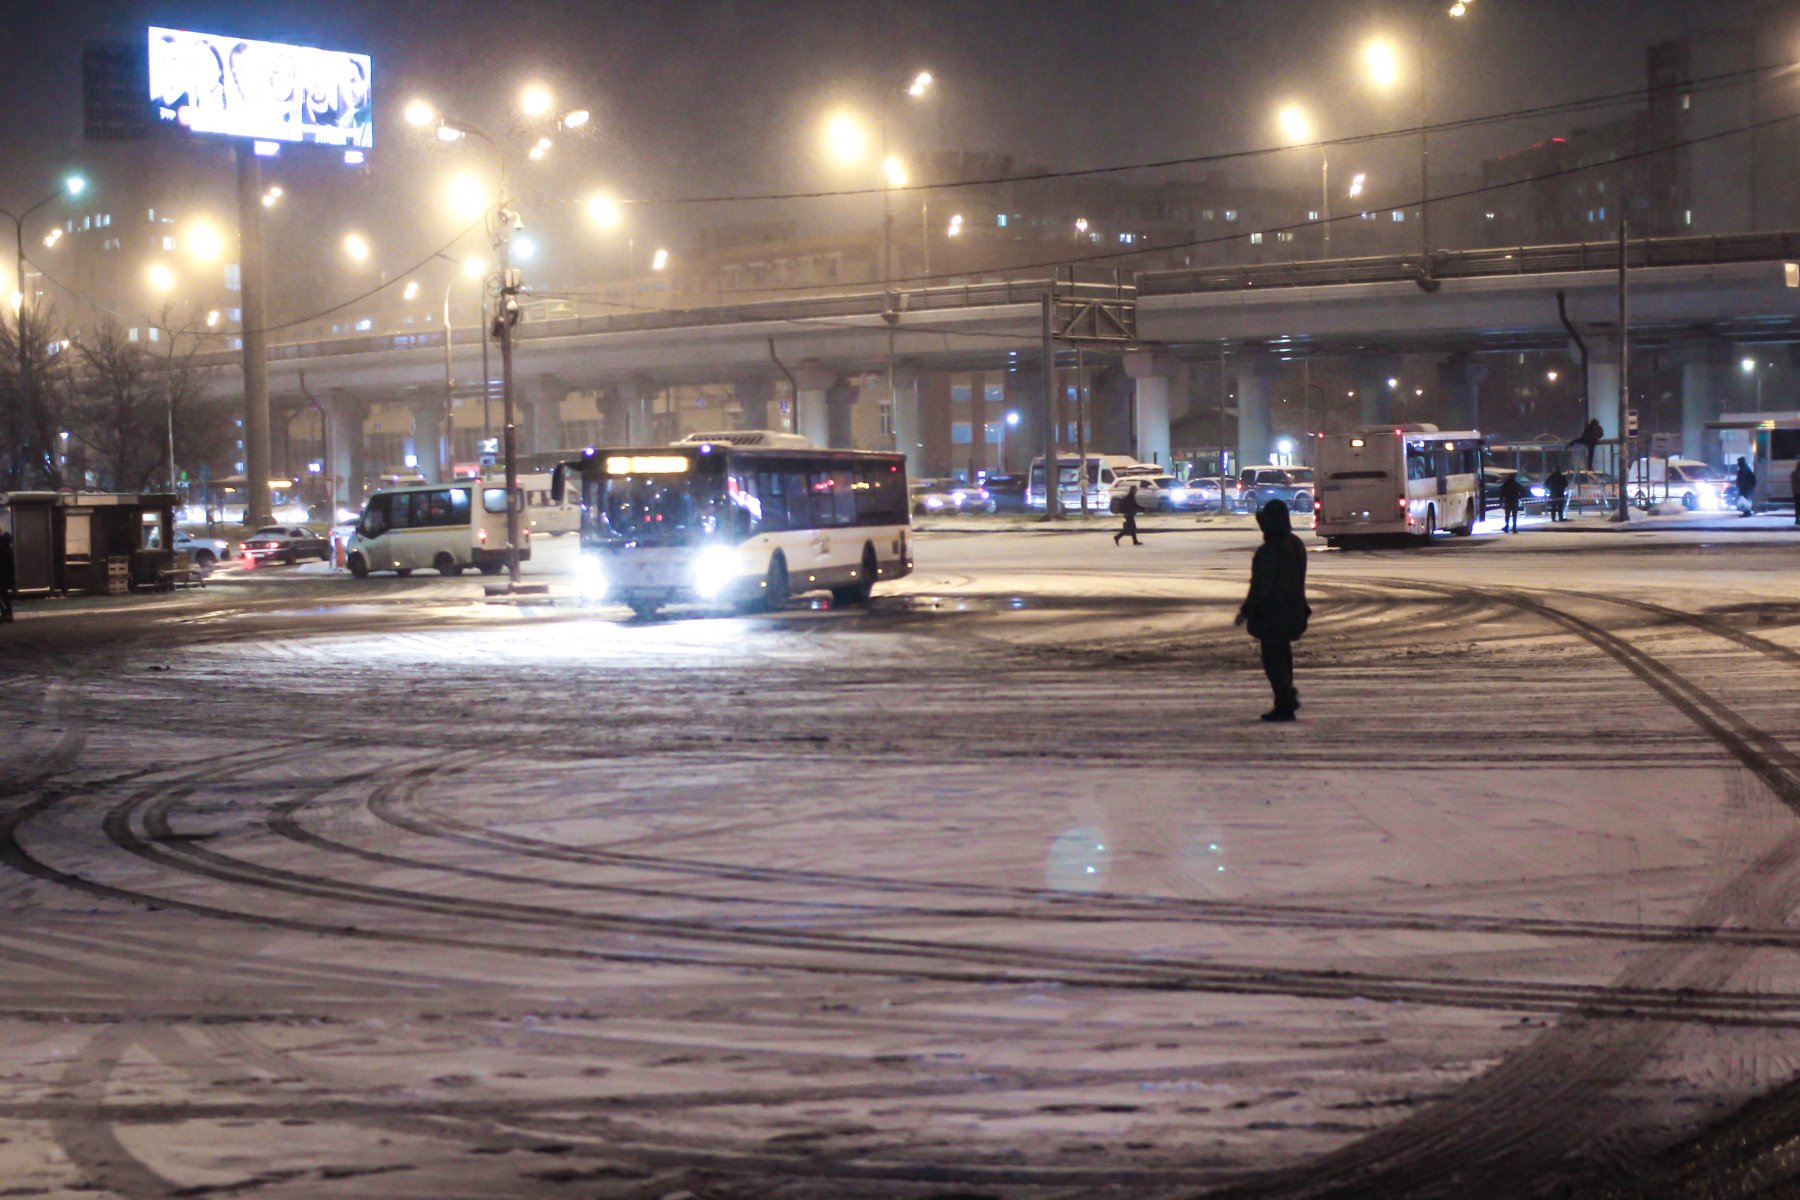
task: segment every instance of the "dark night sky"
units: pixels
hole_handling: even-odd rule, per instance
[[[87,152],[80,139],[79,53],[84,39],[139,39],[148,23],[366,51],[375,55],[378,138],[373,179],[377,195],[400,197],[406,167],[432,151],[398,120],[405,100],[423,93],[495,128],[523,81],[536,76],[595,111],[597,135],[559,155],[553,176],[571,196],[598,185],[635,197],[858,185],[824,165],[816,141],[823,114],[840,102],[873,109],[878,78],[897,87],[920,66],[935,72],[939,89],[925,105],[904,104],[895,123],[896,146],[1006,151],[1022,164],[1083,167],[1273,144],[1273,111],[1282,100],[1299,99],[1320,115],[1326,137],[1412,125],[1415,111],[1410,84],[1384,100],[1362,83],[1358,50],[1371,33],[1390,32],[1410,57],[1424,8],[1417,0],[440,0],[269,3],[120,0],[0,0],[0,101],[11,131],[0,147],[0,207],[28,202]],[[1474,0],[1471,18],[1453,22],[1432,4],[1434,120],[1507,110],[1642,86],[1647,43],[1688,33],[1760,27],[1764,57],[1800,44],[1800,0]],[[1447,171],[1474,172],[1479,155],[1526,144],[1555,129],[1538,123],[1443,140],[1435,160]],[[767,213],[741,208],[661,212],[664,228],[729,215],[753,220]],[[1374,150],[1370,169],[1398,171],[1410,161],[1397,150],[1390,165]],[[788,213],[805,227],[823,211],[802,206]]]

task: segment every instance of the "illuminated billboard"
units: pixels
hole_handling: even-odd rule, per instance
[[[153,27],[148,28],[148,77],[151,103],[159,120],[180,124],[196,132],[283,142],[299,142],[362,149],[373,144],[372,63],[368,55]]]

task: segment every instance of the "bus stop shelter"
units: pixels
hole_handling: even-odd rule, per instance
[[[0,496],[0,526],[14,531],[20,596],[41,596],[55,593],[95,595],[162,588],[174,561],[174,512],[178,498],[172,494],[21,492]]]

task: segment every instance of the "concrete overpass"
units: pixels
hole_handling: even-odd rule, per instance
[[[1427,283],[1414,256],[1159,272],[1138,276],[1140,349],[1126,356],[1132,384],[1130,428],[1139,455],[1169,461],[1170,378],[1184,362],[1215,362],[1227,351],[1237,384],[1239,461],[1266,459],[1271,384],[1282,363],[1301,358],[1353,360],[1367,385],[1357,387],[1361,416],[1371,422],[1389,419],[1383,378],[1399,355],[1433,355],[1443,360],[1453,422],[1478,422],[1479,356],[1512,351],[1565,349],[1571,341],[1558,310],[1559,294],[1589,350],[1589,409],[1612,433],[1619,385],[1615,242],[1437,253]],[[1042,280],[797,298],[694,309],[555,320],[522,325],[515,366],[528,448],[554,449],[557,434],[536,414],[572,391],[600,391],[608,437],[648,438],[648,398],[668,385],[729,384],[744,397],[744,423],[767,422],[771,391],[790,378],[801,429],[821,441],[846,442],[849,422],[839,410],[858,401],[857,378],[885,375],[891,353],[902,366],[891,399],[895,440],[916,452],[920,446],[920,381],[948,371],[1039,370]],[[1632,242],[1627,249],[1633,347],[1678,349],[1693,362],[1683,369],[1684,433],[1718,414],[1720,369],[1745,344],[1800,341],[1800,233]],[[271,348],[271,395],[315,403],[332,418],[334,473],[354,479],[359,416],[372,401],[408,404],[442,429],[445,364],[441,331],[365,335]],[[480,379],[479,332],[473,328],[453,331],[453,368],[458,379]],[[212,388],[220,400],[242,394],[234,356],[220,356]],[[1028,388],[1019,388],[1019,404],[1041,409]]]

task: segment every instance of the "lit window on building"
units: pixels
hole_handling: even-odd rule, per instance
[[[173,252],[176,247],[176,239],[171,236],[166,236],[161,239],[162,248],[164,252]]]
[[[131,327],[128,331],[128,342],[135,343],[139,341],[139,329],[136,327]]]
[[[373,324],[372,319],[364,318],[356,321],[354,327],[357,332],[364,332],[372,330]]]
[[[240,264],[234,263],[224,265],[224,287],[230,291],[241,291],[241,269]]]
[[[1320,220],[1320,215],[1318,210],[1309,210],[1307,213],[1307,220],[1312,221]]]
[[[1391,215],[1392,222],[1403,223],[1405,220],[1405,212],[1396,210]]]
[[[1003,228],[1007,227],[1008,221],[1007,214],[1001,213],[997,215],[997,226]]]
[[[1252,245],[1260,245],[1263,241],[1263,234],[1260,232],[1256,232],[1249,235],[1249,240]]]
[[[1692,214],[1691,210],[1684,210],[1684,225],[1691,225],[1693,222]]]
[[[1233,222],[1237,220],[1238,215],[1237,211],[1227,209],[1224,213],[1224,219],[1228,222]]]

